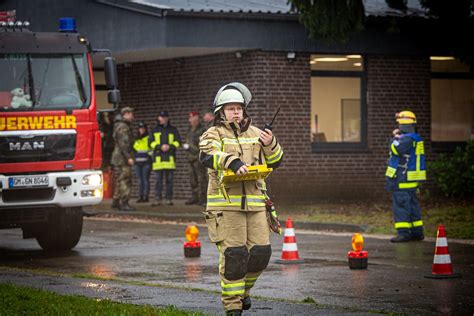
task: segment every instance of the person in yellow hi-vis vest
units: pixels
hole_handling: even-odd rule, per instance
[[[143,122],[139,122],[138,127],[138,137],[133,144],[133,148],[135,153],[134,157],[134,167],[136,175],[138,180],[139,188],[139,199],[135,202],[140,203],[145,203],[149,202],[150,175],[151,171],[151,153],[150,148],[148,142],[148,130],[147,125]]]
[[[283,159],[283,150],[269,129],[263,131],[253,126],[246,110],[251,98],[251,93],[242,83],[231,83],[222,87],[217,94],[214,103],[215,123],[200,138],[200,161],[208,168],[209,180],[205,217],[211,242],[216,243],[220,254],[219,263],[219,272],[221,277],[222,301],[227,315],[241,315],[242,310],[247,310],[251,307],[250,291],[259,276],[267,266],[271,255],[270,230],[266,215],[265,201],[267,197],[264,179],[225,183],[220,183],[220,177],[225,170],[231,170],[238,175],[248,174],[249,166],[264,165],[276,169]]]
[[[166,191],[165,196],[167,205],[172,205],[173,187],[173,175],[176,168],[176,151],[180,146],[181,141],[178,129],[170,124],[169,115],[167,111],[163,111],[159,113],[158,119],[158,123],[150,135],[148,140],[150,147],[153,152],[152,161],[152,168],[155,172],[156,178],[156,187],[155,196],[156,200],[152,204],[153,207],[161,204],[161,197],[164,178],[166,182]]]

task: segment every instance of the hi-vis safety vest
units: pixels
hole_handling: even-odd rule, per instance
[[[180,137],[178,132],[176,128],[168,125],[167,127],[161,126],[157,127],[152,133],[149,138],[149,143],[150,147],[153,151],[153,159],[152,170],[172,170],[176,169],[175,156],[176,149],[180,146]],[[161,145],[168,144],[170,148],[167,152],[161,151]]]
[[[410,137],[412,141],[412,145],[408,153],[404,154],[398,152],[395,140],[391,145],[390,157],[388,163],[388,165],[385,176],[391,179],[396,178],[398,189],[410,189],[417,188],[420,181],[426,180],[426,167],[424,145],[422,138],[416,133],[410,133],[401,135],[401,138]]]
[[[150,155],[151,151],[148,142],[148,135],[145,136],[136,140],[133,145],[133,149],[134,149],[136,153],[135,156],[135,162],[140,163],[145,163],[150,161],[151,159]]]
[[[264,146],[259,141],[260,130],[249,123],[242,130],[238,124],[224,121],[222,126],[215,126],[210,128],[201,136],[200,143],[200,161],[208,168],[209,180],[207,200],[207,210],[252,211],[260,211],[265,210],[265,199],[266,185],[264,179],[253,180],[241,182],[235,182],[225,183],[225,191],[227,192],[229,199],[225,198],[222,188],[222,176],[224,171],[230,168],[231,163],[237,159],[248,165],[266,165],[271,168],[276,169],[281,163],[283,156],[283,149],[274,137],[272,141],[268,146]]]

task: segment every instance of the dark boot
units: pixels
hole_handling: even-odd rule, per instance
[[[113,209],[120,209],[120,201],[117,199],[113,199],[113,201],[111,207]]]
[[[226,311],[226,316],[240,316],[242,315],[242,311],[240,310],[228,310],[230,311]]]
[[[141,197],[135,202],[138,203],[143,203],[144,201],[145,200]]]
[[[390,241],[394,243],[407,242],[411,240],[412,239],[408,236],[401,235],[397,235],[396,237],[391,238],[391,240]]]
[[[173,204],[172,200],[166,200],[166,205],[170,205],[169,206],[173,205]]]
[[[242,309],[245,310],[249,310],[251,307],[251,300],[249,296],[248,296],[241,300],[242,302]]]
[[[120,211],[125,211],[129,212],[131,211],[135,211],[135,208],[131,207],[128,202],[128,200],[123,200],[121,204]]]
[[[143,199],[143,203],[148,203],[149,202],[149,198],[148,197],[144,197]]]

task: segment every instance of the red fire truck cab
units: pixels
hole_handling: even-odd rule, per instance
[[[61,19],[60,32],[48,33],[34,33],[27,29],[28,23],[12,21],[11,14],[2,14],[11,18],[1,20],[0,13],[0,229],[22,228],[24,238],[35,238],[43,249],[49,250],[68,249],[75,247],[81,237],[83,218],[82,206],[99,204],[103,195],[103,182],[101,168],[101,135],[99,129],[91,58],[92,50],[86,38],[75,31],[75,21],[69,18]],[[117,86],[115,63],[111,57],[106,57],[105,68],[110,101],[116,106],[120,96]]]

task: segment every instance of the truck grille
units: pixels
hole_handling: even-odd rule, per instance
[[[8,209],[6,210],[0,209],[0,228],[12,228],[17,226],[15,225],[30,223],[46,222],[48,219],[48,209],[38,209],[34,208],[32,209]]]
[[[22,202],[29,202],[33,201],[38,202],[45,201],[49,201],[53,199],[55,195],[55,189],[49,187],[47,188],[37,188],[15,189],[4,189],[1,191],[1,195],[3,202],[7,203]]]
[[[3,155],[0,155],[0,163],[36,162],[71,160],[74,158],[76,145],[76,130],[40,130],[18,131],[6,131],[0,132],[0,151]]]

